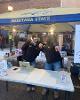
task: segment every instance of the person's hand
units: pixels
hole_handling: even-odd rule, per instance
[[[43,44],[41,43],[39,43],[39,48],[42,48],[43,46]]]

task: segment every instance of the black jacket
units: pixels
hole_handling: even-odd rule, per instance
[[[47,63],[53,63],[59,61],[61,61],[61,57],[59,52],[54,50],[51,46],[51,48],[49,47],[45,47],[43,48],[43,52],[44,52],[46,57]]]
[[[60,51],[55,51],[54,54],[54,62],[57,62],[62,60],[61,56],[59,52]]]
[[[22,47],[22,49],[23,59],[29,62],[33,62],[37,56],[38,56],[40,51],[37,45],[35,45],[31,43],[29,44],[25,43]]]

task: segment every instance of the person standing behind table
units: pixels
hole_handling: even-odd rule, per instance
[[[17,32],[16,35],[14,37],[15,47],[18,48],[19,36],[19,34]]]
[[[36,44],[33,40],[32,42],[29,38],[22,47],[22,49],[23,59],[28,62],[30,62],[30,66],[31,64],[34,68],[36,65],[35,58],[37,57],[40,51],[38,45],[39,44]],[[27,85],[27,91],[28,91],[32,90],[30,89],[35,90],[35,87],[32,85]]]
[[[0,47],[2,51],[3,49],[4,43],[4,39],[1,33],[0,38]]]
[[[9,34],[9,42],[10,52],[12,52],[13,42],[13,36],[11,32]]]
[[[44,69],[48,70],[59,71],[60,71],[61,65],[61,57],[59,52],[54,49],[56,48],[52,45],[47,46],[49,45],[45,45],[43,48],[44,54],[45,52],[46,60],[47,60],[45,64]],[[42,92],[42,95],[45,95],[47,93],[48,89],[44,88]],[[56,91],[54,91],[54,97],[57,98],[58,96]]]
[[[60,71],[62,66],[62,59],[59,51],[55,49],[54,52],[54,61],[53,65],[54,67],[54,71]],[[54,98],[57,99],[59,98],[59,94],[58,91],[55,90],[54,93]],[[54,48],[55,48],[55,47],[54,46]]]

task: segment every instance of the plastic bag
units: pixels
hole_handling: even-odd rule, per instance
[[[36,62],[46,62],[46,58],[44,52],[40,51],[39,56],[36,57]]]

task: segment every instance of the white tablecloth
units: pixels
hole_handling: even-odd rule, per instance
[[[70,74],[64,71],[59,71],[61,72],[55,71],[53,71],[41,69],[33,68],[33,69],[28,71],[28,70],[20,68],[20,66],[17,70],[13,70],[14,68],[14,67],[10,69],[8,69],[7,74],[6,76],[0,76],[0,80],[9,81],[22,83],[35,85],[38,86],[45,87],[49,88],[62,90],[67,91],[73,92],[74,91],[74,87],[71,79]]]

